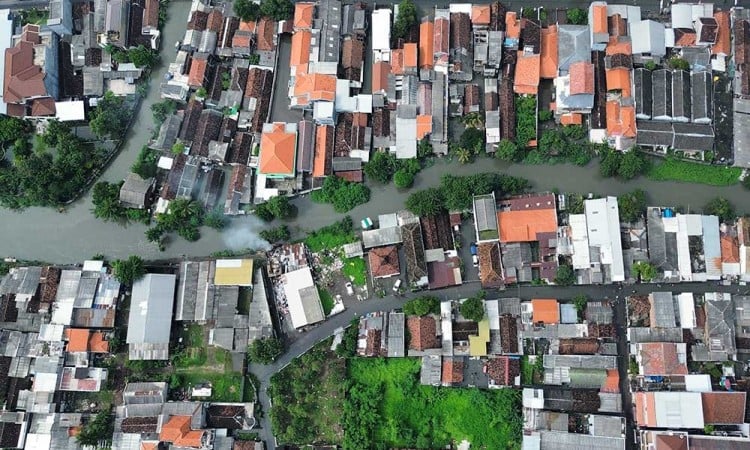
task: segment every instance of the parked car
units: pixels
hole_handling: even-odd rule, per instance
[[[470,245],[470,251],[471,255],[477,255],[477,246],[475,242],[472,242]]]
[[[478,257],[475,253],[474,255],[473,253],[472,258],[473,267],[478,267]]]
[[[401,279],[397,279],[393,287],[393,291],[394,293],[398,293],[401,285],[402,281]]]
[[[354,295],[354,292],[353,287],[351,282],[347,282],[345,285],[347,292],[348,295]]]

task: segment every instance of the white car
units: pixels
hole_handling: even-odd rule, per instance
[[[351,282],[347,282],[345,285],[347,292],[348,295],[354,295],[354,292],[353,287]]]
[[[473,267],[478,267],[478,256],[476,255],[472,255],[472,259]]]
[[[401,285],[402,281],[401,279],[397,279],[393,287],[393,291],[394,293],[398,293]]]

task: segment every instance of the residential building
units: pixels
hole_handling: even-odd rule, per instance
[[[130,172],[120,188],[119,199],[121,204],[129,208],[143,209],[150,204],[151,196],[156,183],[154,178],[143,179],[137,174]]]
[[[312,274],[309,266],[292,271],[286,273],[282,275],[283,290],[286,302],[288,306],[293,328],[299,328],[317,323],[325,319],[318,290],[313,281]]]
[[[379,247],[371,249],[368,253],[368,257],[371,276],[374,278],[387,278],[400,274],[398,250],[394,244],[389,246]]]
[[[477,243],[497,241],[498,237],[498,218],[494,193],[482,196],[475,196],[473,200],[474,220]]]
[[[608,197],[599,199],[589,199],[584,202],[585,214],[570,214],[569,220],[572,244],[573,267],[577,272],[580,284],[621,282],[625,280],[625,272],[623,260],[618,207],[616,197]]]
[[[263,124],[263,132],[261,136],[260,151],[260,160],[258,168],[259,173],[270,178],[281,178],[294,177],[296,172],[295,169],[297,146],[297,123],[277,123]]]
[[[72,0],[51,0],[49,4],[49,10],[47,23],[47,27],[60,36],[71,36],[73,33],[73,21]]]
[[[165,360],[169,358],[169,346],[176,279],[175,275],[149,273],[133,284],[126,342],[129,346],[129,360]]]

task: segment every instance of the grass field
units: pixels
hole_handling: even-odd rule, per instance
[[[344,275],[351,279],[353,284],[359,286],[366,286],[366,279],[367,271],[364,258],[360,257],[355,257],[344,260],[344,265],[342,271]]]
[[[728,186],[738,183],[742,168],[709,165],[694,163],[673,158],[668,158],[660,162],[658,162],[653,165],[647,174],[648,178],[658,181],[675,181],[697,183],[718,186]]]
[[[520,448],[521,436],[521,414],[520,391],[511,389],[483,390],[472,388],[439,388],[419,384],[420,360],[411,358],[372,359],[356,358],[349,361],[348,375],[354,385],[379,386],[383,394],[378,410],[380,417],[372,434],[373,447],[398,447],[443,448],[452,442],[469,441],[472,448],[500,449]]]
[[[331,294],[327,290],[319,288],[318,286],[318,290],[321,301],[321,306],[322,304],[323,311],[326,316],[330,313],[333,308],[334,304],[334,300]]]

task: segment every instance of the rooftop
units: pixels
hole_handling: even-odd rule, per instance
[[[398,248],[394,245],[380,247],[371,249],[368,253],[369,264],[371,273],[374,278],[383,278],[400,274]]]
[[[297,136],[295,124],[287,124],[278,122],[264,126],[264,130],[261,136],[259,172],[268,175],[276,175],[293,176],[295,171],[295,165],[297,145],[296,142]]]

